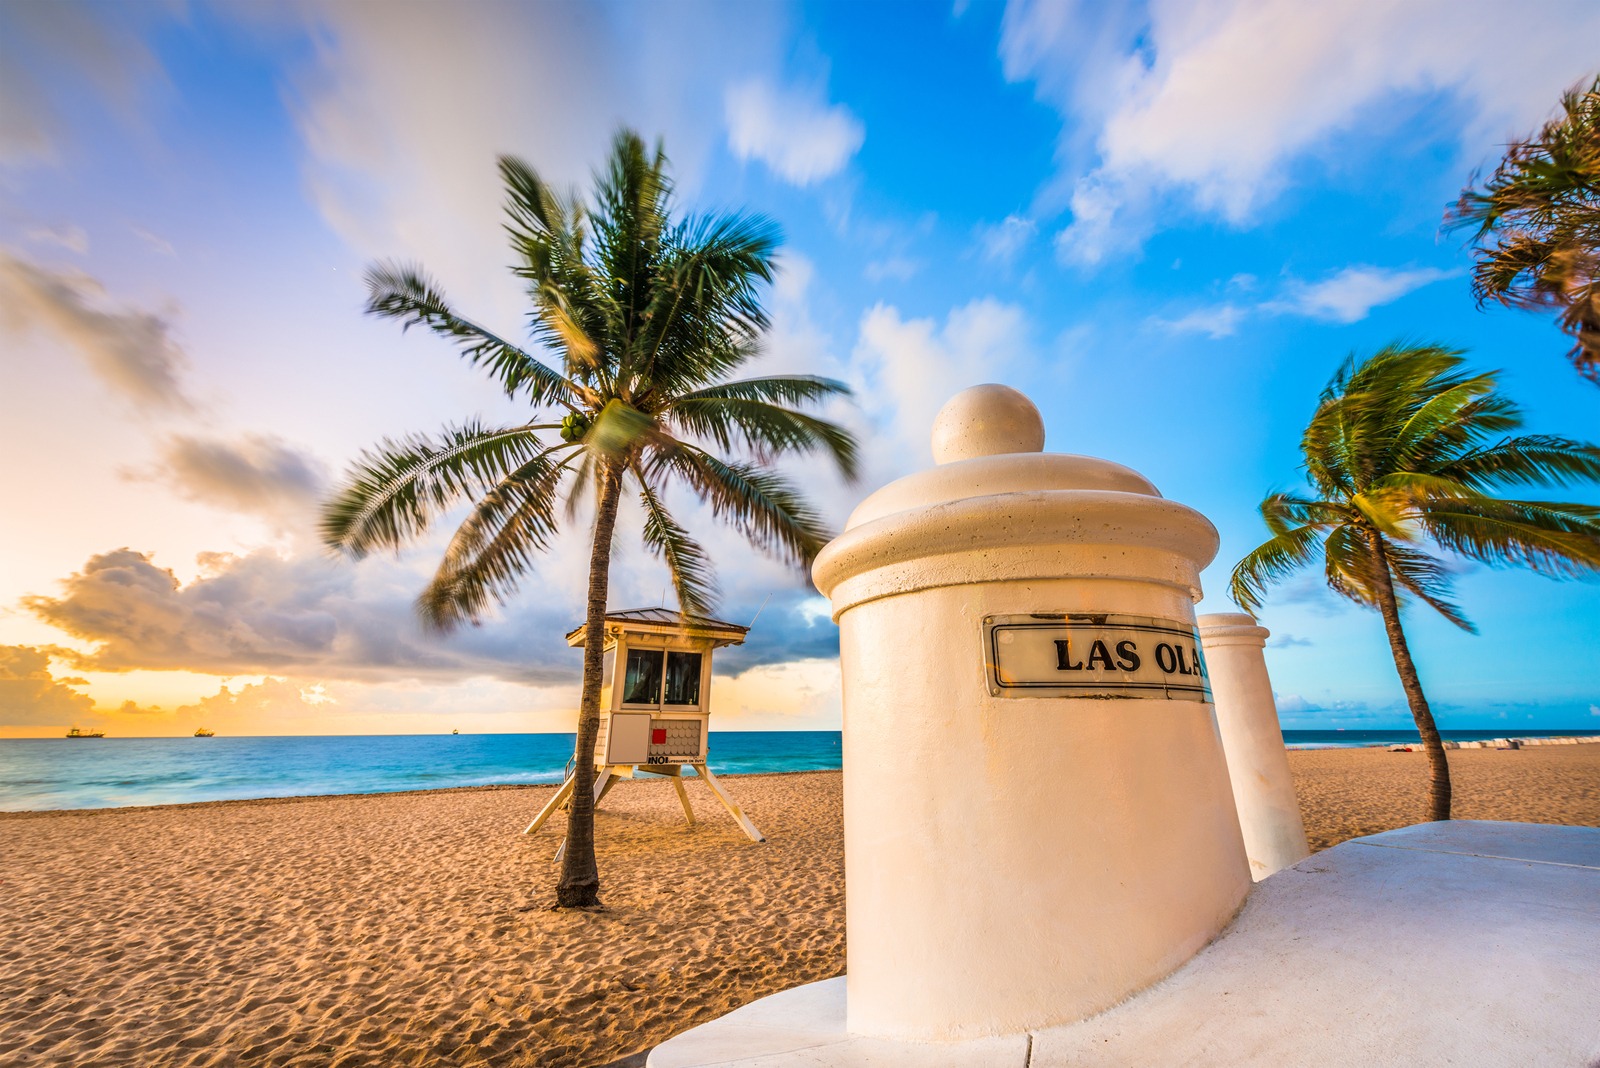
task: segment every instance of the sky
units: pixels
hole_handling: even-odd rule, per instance
[[[927,430],[941,403],[966,385],[1001,381],[1030,395],[1045,417],[1048,450],[1093,454],[1129,465],[1215,523],[1222,540],[1199,611],[1225,611],[1228,570],[1266,536],[1255,507],[1267,492],[1300,485],[1298,437],[1322,387],[1344,358],[1402,339],[1461,347],[1524,407],[1530,432],[1600,435],[1600,391],[1571,372],[1553,318],[1473,304],[1465,239],[1440,224],[1464,184],[1552,113],[1562,90],[1595,74],[1600,8],[1587,0],[1522,6],[1509,33],[1503,4],[1470,0],[1305,4],[1296,0],[950,3],[189,3],[0,1],[0,576],[0,736],[57,736],[68,723],[130,735],[493,732],[571,730],[581,657],[561,639],[581,618],[586,552],[581,515],[500,612],[448,638],[424,633],[411,609],[449,533],[449,523],[397,557],[336,559],[316,539],[317,506],[365,447],[474,416],[515,416],[494,385],[439,339],[362,316],[364,268],[377,260],[420,261],[466,314],[515,336],[526,308],[501,230],[496,155],[517,154],[555,184],[583,189],[619,126],[665,144],[683,211],[760,211],[786,234],[764,352],[750,372],[826,374],[852,384],[856,403],[836,412],[866,443],[860,482],[797,470],[836,525],[871,489],[931,463]],[[1452,562],[1476,636],[1417,610],[1406,621],[1424,684],[1444,728],[1600,727],[1600,586]],[[718,653],[712,705],[717,729],[837,729],[840,715],[836,628],[807,577],[747,549],[704,510],[679,502],[719,567],[722,618],[756,625],[747,644]],[[1311,572],[1280,587],[1262,611],[1269,668],[1286,728],[1404,728],[1410,722],[1377,615],[1335,599]],[[638,516],[624,512],[612,607],[671,603],[662,566],[637,544]]]

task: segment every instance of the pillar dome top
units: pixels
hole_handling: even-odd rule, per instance
[[[958,392],[941,409],[933,421],[931,444],[936,465],[894,481],[868,496],[847,519],[846,530],[898,512],[972,498],[993,497],[1000,494],[1066,490],[1109,491],[1160,498],[1157,488],[1132,468],[1091,456],[1043,452],[1045,430],[1039,410],[1023,393],[1005,385],[983,384]]]
[[[942,464],[991,455],[1042,452],[1045,439],[1043,420],[1036,406],[1022,393],[1008,386],[993,383],[975,386],[959,392],[944,405],[935,418],[932,429],[932,451],[936,463]]]
[[[896,480],[866,497],[850,516],[841,535],[821,551],[812,570],[819,589],[835,601],[836,613],[857,600],[926,586],[1061,574],[1120,576],[1175,585],[1199,600],[1199,571],[1215,556],[1219,541],[1214,527],[1195,510],[1164,498],[1150,481],[1126,466],[1095,457],[1042,451],[1046,434],[1039,411],[1025,395],[1001,384],[984,384],[957,393],[939,412],[931,429],[935,465]]]

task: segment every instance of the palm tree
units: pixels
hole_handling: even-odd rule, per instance
[[[1305,470],[1316,496],[1272,493],[1259,506],[1272,537],[1245,557],[1233,571],[1229,593],[1245,609],[1258,610],[1268,586],[1321,557],[1330,589],[1381,614],[1398,673],[1429,760],[1431,820],[1450,819],[1451,791],[1447,760],[1402,628],[1401,607],[1408,600],[1421,601],[1471,633],[1476,629],[1449,599],[1449,572],[1439,550],[1491,565],[1521,565],[1550,577],[1570,577],[1600,571],[1600,508],[1588,505],[1498,498],[1493,491],[1512,486],[1600,481],[1600,448],[1550,435],[1508,436],[1523,424],[1519,408],[1497,390],[1496,374],[1468,372],[1459,353],[1436,346],[1402,347],[1395,344],[1360,362],[1352,355],[1326,388],[1301,442]]]
[[[800,409],[850,392],[841,382],[801,375],[728,380],[754,354],[768,321],[757,296],[772,277],[778,230],[765,218],[740,214],[673,218],[666,160],[659,146],[650,154],[636,133],[621,131],[595,184],[594,205],[559,195],[519,159],[500,158],[515,273],[528,287],[531,341],[558,356],[560,369],[454,311],[438,287],[414,266],[380,264],[368,269],[368,313],[426,327],[457,344],[470,362],[487,370],[508,397],[525,401],[535,413],[518,425],[489,426],[475,420],[448,427],[439,435],[387,440],[362,456],[324,512],[322,532],[328,546],[358,558],[378,548],[397,551],[457,505],[471,504],[416,606],[425,625],[441,632],[478,619],[495,603],[503,603],[566,518],[570,521],[580,497],[592,496],[594,508],[574,786],[557,899],[560,907],[598,904],[599,878],[593,848],[593,753],[599,722],[603,637],[613,539],[623,491],[635,493],[643,513],[643,541],[667,566],[681,613],[704,614],[715,596],[715,578],[707,554],[666,507],[667,488],[683,486],[755,545],[800,566],[809,563],[828,537],[822,517],[770,463],[784,454],[822,452],[850,479],[856,472],[856,442],[846,430]]]
[[[1562,328],[1576,341],[1568,356],[1583,375],[1600,385],[1600,80],[1598,76],[1586,91],[1577,86],[1562,96],[1562,114],[1544,125],[1534,137],[1511,145],[1482,191],[1469,186],[1445,219],[1452,228],[1475,227],[1476,260],[1472,287],[1480,305],[1490,300],[1514,307],[1560,309]]]

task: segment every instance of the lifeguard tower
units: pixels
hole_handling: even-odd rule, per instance
[[[764,842],[762,835],[707,767],[709,710],[713,650],[743,642],[749,628],[704,617],[684,615],[663,607],[614,611],[606,615],[600,726],[592,757],[596,771],[594,786],[596,807],[618,781],[644,774],[671,777],[690,827],[696,823],[683,782],[684,768],[693,768],[752,841]],[[557,811],[566,807],[576,781],[570,769],[562,785],[524,833],[533,834]],[[569,646],[582,647],[585,641],[583,625],[566,635]]]

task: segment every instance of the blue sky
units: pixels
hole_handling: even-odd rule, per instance
[[[15,461],[0,471],[0,734],[52,734],[72,720],[127,734],[185,733],[201,722],[234,733],[564,729],[575,700],[577,657],[559,642],[581,605],[582,533],[562,543],[501,615],[449,640],[422,635],[408,610],[439,545],[357,565],[328,560],[313,536],[315,502],[355,455],[380,438],[507,410],[492,388],[438,341],[362,318],[361,269],[376,258],[420,259],[469,314],[514,331],[522,308],[499,231],[494,155],[516,153],[559,182],[583,184],[619,123],[664,140],[687,209],[747,208],[775,217],[787,236],[764,369],[831,374],[853,383],[861,403],[841,413],[868,441],[867,477],[853,488],[822,479],[814,492],[837,520],[875,486],[928,463],[927,426],[940,402],[965,385],[1000,380],[1026,391],[1044,412],[1050,449],[1097,454],[1132,466],[1215,522],[1223,538],[1201,611],[1225,610],[1226,570],[1263,535],[1254,507],[1265,492],[1298,483],[1298,436],[1319,389],[1343,358],[1401,338],[1454,344],[1502,376],[1536,431],[1595,437],[1600,395],[1565,366],[1565,341],[1547,317],[1473,306],[1461,236],[1441,233],[1441,215],[1472,173],[1549,115],[1562,89],[1593,74],[1600,10],[1586,2],[1538,4],[1506,35],[1502,8],[1484,3],[1306,5],[1288,0],[1213,0],[1209,3],[711,4],[0,4],[0,444]],[[1407,618],[1424,680],[1445,727],[1600,725],[1592,649],[1600,630],[1600,586],[1462,566],[1458,598],[1482,629],[1475,637],[1417,611]],[[836,637],[824,607],[799,577],[753,556],[698,515],[720,564],[726,618],[746,620],[767,601],[752,642],[726,657],[716,710],[725,729],[837,725]],[[1309,574],[1268,603],[1269,663],[1286,727],[1399,727],[1409,723],[1377,617],[1333,600]],[[658,565],[632,548],[616,564],[615,605],[656,603],[664,584]]]

